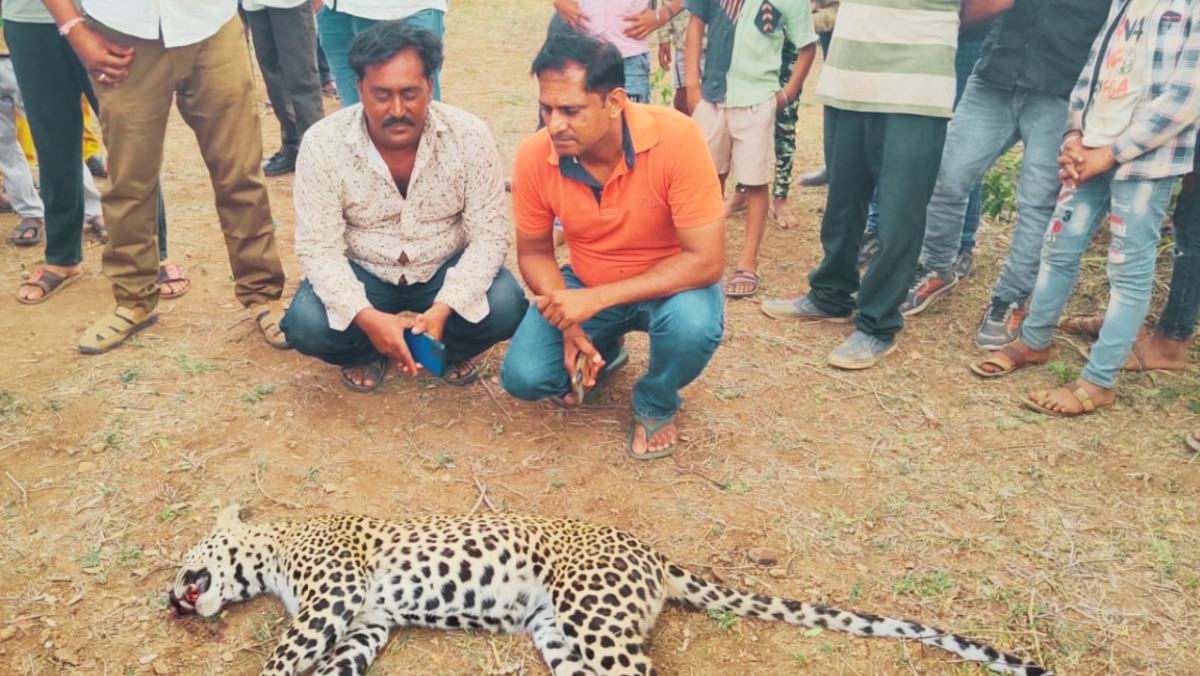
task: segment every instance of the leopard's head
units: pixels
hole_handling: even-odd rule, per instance
[[[226,602],[245,600],[263,591],[252,580],[257,577],[246,570],[245,559],[255,548],[248,545],[252,534],[239,517],[239,505],[233,505],[222,511],[211,534],[188,551],[184,558],[183,566],[176,578],[173,588],[167,592],[170,605],[179,616],[195,614],[205,617],[215,616]]]

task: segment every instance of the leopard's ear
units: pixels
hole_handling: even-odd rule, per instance
[[[216,529],[228,529],[243,523],[240,517],[241,505],[236,503],[227,507],[221,511],[217,518],[216,525]]]

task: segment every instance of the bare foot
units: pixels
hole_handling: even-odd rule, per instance
[[[1062,387],[1047,391],[1032,392],[1027,395],[1029,400],[1050,411],[1069,416],[1078,415],[1089,412],[1080,397],[1076,395],[1076,390],[1083,390],[1096,409],[1104,408],[1112,405],[1116,398],[1115,389],[1103,388],[1080,378]]]
[[[777,227],[784,230],[790,229],[795,226],[787,198],[775,198],[772,205],[771,215]]]
[[[368,367],[364,366],[344,367],[343,372],[347,378],[356,385],[363,387],[374,387],[377,382],[375,378],[370,375]]]
[[[1157,370],[1185,370],[1188,366],[1188,341],[1170,339],[1142,328],[1138,335],[1123,368],[1128,371]]]
[[[58,276],[66,278],[82,272],[82,262],[73,266],[59,266],[46,264],[40,267]],[[21,300],[27,302],[32,302],[41,298],[44,294],[43,290],[39,287],[35,286],[23,286],[18,290],[17,297]]]
[[[166,278],[160,277],[163,281],[159,281],[160,295],[163,299],[167,299],[181,296],[189,290],[191,286],[191,281],[185,274],[179,266],[174,266],[169,259],[162,259],[159,266],[160,271],[166,271]],[[171,269],[166,266],[173,266]]]
[[[674,422],[671,422],[661,428],[651,436],[647,443],[646,430],[642,425],[634,425],[634,434],[631,449],[634,456],[638,456],[660,452],[679,441],[679,434],[678,429]],[[654,419],[646,419],[652,423],[658,422]]]
[[[730,218],[734,215],[744,211],[746,207],[745,203],[746,199],[745,193],[740,191],[735,190],[731,197],[725,203],[725,211],[724,215],[726,219]]]

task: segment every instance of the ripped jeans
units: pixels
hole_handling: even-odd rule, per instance
[[[1107,267],[1110,295],[1102,329],[1081,377],[1091,383],[1104,388],[1113,387],[1149,309],[1160,230],[1168,210],[1172,190],[1179,177],[1145,180],[1118,180],[1115,168],[1085,182],[1075,190],[1060,193],[1054,214],[1044,236],[1039,270],[1021,336],[1024,343],[1035,350],[1049,348],[1060,317],[1075,287],[1082,258],[1106,216],[1110,215],[1111,240]]]

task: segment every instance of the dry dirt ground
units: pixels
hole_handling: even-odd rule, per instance
[[[383,517],[490,510],[538,513],[619,525],[645,538],[682,564],[745,589],[905,616],[987,640],[1070,674],[1196,674],[1200,670],[1200,464],[1179,442],[1200,407],[1196,373],[1126,375],[1115,408],[1084,420],[1059,420],[1027,413],[1014,402],[1019,393],[1070,377],[1083,361],[1064,343],[1054,365],[985,383],[969,375],[974,326],[1007,245],[1005,224],[984,223],[978,272],[968,285],[902,333],[901,350],[875,369],[853,375],[826,368],[822,361],[849,329],[773,321],[760,313],[757,300],[729,303],[725,343],[704,375],[685,392],[683,448],[665,462],[636,462],[624,456],[630,389],[646,359],[644,338],[631,339],[632,363],[583,410],[573,413],[508,399],[493,382],[504,347],[487,356],[485,380],[462,391],[393,374],[376,396],[350,394],[330,366],[267,347],[236,305],[207,179],[189,130],[176,118],[171,123],[165,181],[173,253],[196,281],[189,296],[163,305],[161,322],[112,354],[84,358],[73,349],[79,332],[111,302],[96,247],[86,252],[86,279],[47,304],[27,308],[7,299],[0,325],[0,674],[255,674],[286,622],[276,600],[256,600],[210,621],[170,618],[163,596],[182,553],[210,530],[217,507],[236,501],[253,506],[257,519],[298,518],[350,510]],[[979,674],[983,671],[916,646],[668,610],[659,621],[651,651],[664,674]],[[535,122],[535,89],[526,68],[543,35],[549,4],[540,0],[454,0],[449,17],[445,99],[487,119],[507,162]],[[525,638],[407,631],[393,637],[373,674],[543,674],[547,672]],[[803,292],[806,272],[819,260],[818,226],[824,191],[795,189],[799,228],[767,233],[764,296]],[[293,219],[289,178],[269,183],[292,294],[302,273],[292,251]],[[805,94],[796,171],[819,163],[820,110]],[[1089,261],[1073,311],[1096,309],[1104,302],[1103,262]],[[39,253],[0,249],[6,298]],[[773,570],[753,565],[746,551],[764,545],[784,552]],[[266,152],[276,149],[276,130],[263,96]],[[730,221],[731,255],[741,237],[741,221]]]

